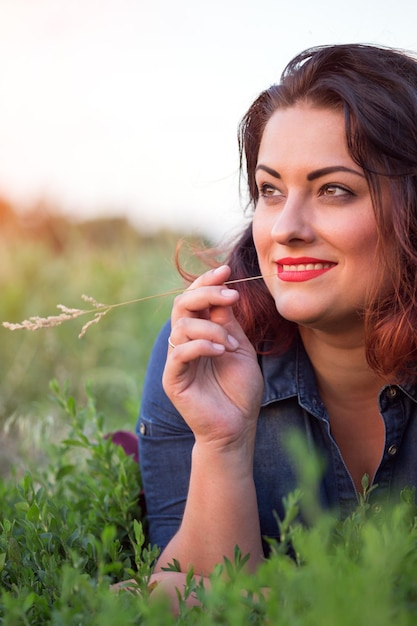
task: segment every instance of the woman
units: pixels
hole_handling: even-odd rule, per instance
[[[327,46],[305,51],[288,64],[279,83],[263,92],[248,110],[240,126],[241,164],[245,163],[253,220],[223,265],[200,276],[174,303],[171,321],[161,332],[150,361],[138,427],[141,465],[152,541],[162,548],[156,573],[176,559],[184,572],[192,564],[196,573],[205,575],[238,545],[244,554],[250,553],[249,567],[255,569],[266,553],[261,538],[278,536],[276,514],[282,515],[282,498],[297,486],[297,476],[286,445],[288,433],[295,429],[303,435],[312,453],[323,459],[324,468],[318,496],[322,507],[346,515],[356,506],[364,474],[377,486],[371,497],[381,500],[397,495],[403,486],[417,485],[417,367],[417,61],[410,55],[380,47],[356,44]],[[260,275],[265,279],[229,284],[229,280]]]

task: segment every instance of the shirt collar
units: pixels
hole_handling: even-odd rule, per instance
[[[300,338],[298,336],[287,351],[281,355],[265,355],[261,357],[261,366],[264,377],[264,390],[262,406],[278,401],[297,396],[299,404],[309,412],[321,418],[327,414],[318,393],[313,369]]]
[[[260,365],[263,373],[264,381],[264,391],[263,395],[262,406],[265,406],[273,402],[293,397],[298,395],[297,376],[296,374],[297,370],[297,347],[295,341],[290,348],[284,353],[280,355],[262,355],[260,358]]]
[[[417,403],[417,385],[413,383],[405,383],[397,386],[410,398],[410,399],[416,403]]]
[[[326,418],[326,411],[318,392],[313,369],[299,335],[294,341],[289,349],[281,355],[264,355],[259,358],[264,377],[264,389],[262,407],[274,402],[298,396],[299,404],[309,412],[321,418]],[[398,386],[413,402],[417,403],[417,385],[413,383],[405,383]]]

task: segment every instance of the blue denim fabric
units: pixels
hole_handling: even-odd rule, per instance
[[[287,450],[286,439],[289,431],[296,429],[304,434],[310,451],[324,460],[324,472],[318,495],[322,507],[344,517],[354,509],[358,501],[354,484],[331,433],[328,415],[318,393],[312,366],[299,339],[282,357],[263,356],[260,361],[265,381],[265,390],[258,422],[255,452],[254,473],[262,536],[279,537],[276,516],[283,517],[283,498],[298,486],[296,470]],[[167,344],[170,328],[168,323],[162,330],[156,342],[150,359],[145,382],[142,404],[137,425],[141,470],[146,499],[151,543],[164,548],[180,525],[187,495],[194,438],[192,432],[164,393],[161,382],[167,351]],[[404,486],[417,486],[417,389],[416,385],[388,386],[381,388],[379,399],[380,411],[385,423],[386,437],[384,452],[374,482],[379,486],[371,495],[371,501],[395,500]]]

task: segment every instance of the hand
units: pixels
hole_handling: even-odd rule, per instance
[[[223,284],[230,275],[230,268],[225,265],[201,275],[186,291],[175,299],[172,314],[172,329],[170,340],[175,347],[169,347],[163,379],[164,390],[193,431],[197,442],[209,443],[222,448],[239,445],[249,437],[253,442],[263,389],[263,381],[254,349],[234,317],[232,307],[239,300],[239,293]]]

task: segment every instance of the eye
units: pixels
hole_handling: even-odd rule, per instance
[[[344,198],[355,195],[351,190],[344,186],[339,184],[325,184],[320,190],[319,195],[330,198]]]
[[[264,197],[265,198],[270,198],[275,197],[283,195],[282,194],[277,188],[272,185],[265,183],[260,186],[259,192],[260,196]]]

